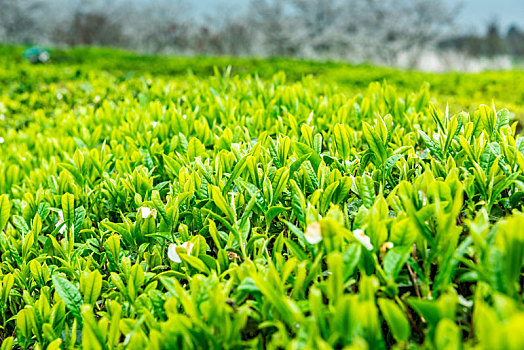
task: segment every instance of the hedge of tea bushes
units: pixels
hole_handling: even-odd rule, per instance
[[[180,57],[141,55],[116,49],[98,48],[51,49],[51,60],[44,65],[32,65],[24,61],[22,55],[24,47],[0,45],[0,66],[5,67],[0,73],[0,91],[7,91],[11,94],[31,93],[54,84],[78,80],[91,83],[95,81],[91,74],[100,75],[100,71],[111,72],[110,76],[106,75],[105,79],[127,80],[134,77],[143,77],[147,80],[156,77],[181,77],[183,80],[188,73],[194,76],[203,77],[213,75],[216,70],[222,72],[228,70],[233,74],[243,76],[255,75],[264,79],[269,79],[278,72],[284,71],[288,81],[300,81],[304,76],[312,75],[320,82],[338,86],[339,90],[351,95],[357,94],[367,88],[369,84],[376,81],[387,82],[396,86],[398,92],[404,95],[417,90],[425,83],[431,84],[432,96],[438,97],[437,103],[443,110],[448,103],[455,110],[463,110],[473,113],[481,103],[491,104],[492,101],[511,110],[521,130],[524,124],[524,70],[497,71],[476,73],[449,72],[438,74],[403,70],[387,67],[379,67],[366,64],[356,65],[343,62],[324,62],[279,58],[262,59],[258,58],[208,57]],[[90,84],[84,84],[84,88],[89,88]]]
[[[358,94],[341,93],[336,87],[307,78],[295,83],[281,73],[268,79],[224,73],[208,77],[120,77],[93,69],[86,75],[75,76],[73,67],[47,67],[59,80],[40,84],[37,92],[11,91],[4,85],[0,113],[4,116],[0,150],[0,349],[223,348],[352,348],[523,349],[522,329],[524,322],[522,283],[524,240],[524,137],[518,133],[511,111],[496,105],[479,105],[473,114],[439,106],[426,85],[410,93],[398,92],[394,86],[375,82]]]

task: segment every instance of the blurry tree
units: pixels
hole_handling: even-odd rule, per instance
[[[43,21],[42,14],[42,10],[45,4],[44,0],[0,0],[0,40],[6,41],[28,43],[36,41],[41,38],[41,25]]]
[[[253,27],[251,22],[246,18],[245,14],[237,10],[235,6],[224,3],[216,7],[211,13],[192,21],[192,29],[189,34],[189,42],[191,51],[201,54],[234,55],[250,55],[253,47]]]
[[[63,33],[66,43],[70,45],[91,45],[104,46],[118,45],[122,46],[124,42],[122,33],[122,29],[119,23],[111,19],[111,17],[105,13],[101,12],[86,12],[78,11],[75,14],[69,26]]]
[[[293,56],[299,53],[300,45],[304,43],[299,41],[299,37],[295,34],[301,29],[291,19],[292,12],[285,0],[251,0],[246,20],[250,25],[254,32],[254,50],[256,54],[260,54],[272,56]]]
[[[524,56],[524,30],[521,30],[517,25],[513,25],[509,27],[506,37],[507,46],[508,46],[510,54],[516,56]]]
[[[61,11],[68,11],[68,15],[55,24],[55,27],[50,29],[50,35],[53,42],[64,43],[68,45],[85,45],[108,46],[115,46],[126,47],[128,43],[123,32],[124,28],[123,18],[125,6],[122,2],[106,0],[104,1],[76,1],[70,0]],[[53,14],[49,13],[52,19]]]
[[[133,6],[127,6],[123,10],[125,14],[123,26],[130,42],[134,44],[135,48],[149,52],[160,53],[171,52],[182,53],[186,53],[191,45],[189,35],[191,27],[188,15],[193,10],[188,0],[153,0],[137,3]]]
[[[401,54],[408,55],[409,65],[415,65],[422,51],[435,44],[441,36],[452,24],[457,8],[451,8],[439,0],[283,0],[279,1],[257,0],[251,2],[249,19],[253,24],[256,35],[269,55],[296,55],[314,57],[362,60],[392,64],[398,64]]]
[[[437,48],[455,50],[476,55],[497,55],[503,53],[524,55],[524,33],[516,27],[510,28],[506,35],[502,35],[496,23],[491,23],[485,35],[446,36],[453,28],[453,20],[460,8],[440,0],[250,0],[242,12],[234,7],[223,7],[226,0],[206,18],[195,16],[191,0],[0,0],[0,41],[30,43],[78,45],[96,45],[115,46],[156,53],[239,55],[284,56],[349,60],[355,62],[368,62],[416,67],[424,52]]]
[[[349,19],[347,9],[344,5],[344,1],[336,0],[288,0],[289,5],[292,9],[293,22],[295,26],[295,34],[299,39],[300,43],[300,52],[307,56],[320,57],[328,55],[336,55],[341,53],[339,49],[347,49],[348,40],[345,25]]]
[[[201,54],[230,55],[247,55],[251,53],[252,46],[252,32],[243,18],[222,20],[215,18],[209,18],[203,23],[197,26],[191,33],[189,39],[190,45],[190,49],[194,52]]]
[[[401,54],[408,55],[408,65],[415,66],[422,51],[433,46],[453,23],[453,10],[442,1],[436,0],[347,0],[346,7],[349,11],[348,22],[353,23],[348,33],[353,48],[361,59],[392,64],[397,64]]]
[[[484,53],[489,56],[493,56],[497,54],[504,53],[504,44],[500,34],[499,26],[496,20],[493,20],[488,24],[487,29]]]

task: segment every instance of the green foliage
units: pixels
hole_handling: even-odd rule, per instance
[[[431,100],[427,86],[406,94],[385,83],[373,83],[355,95],[309,78],[289,83],[284,73],[262,77],[232,75],[229,71],[209,77],[121,76],[103,71],[103,63],[63,62],[44,67],[30,67],[46,78],[23,87],[27,67],[23,62],[1,67],[0,114],[5,116],[0,156],[0,339],[3,348],[95,349],[254,348],[462,348],[523,348],[520,332],[524,319],[522,282],[524,255],[524,142],[509,111],[481,105],[476,111],[453,114],[453,106],[444,112]]]

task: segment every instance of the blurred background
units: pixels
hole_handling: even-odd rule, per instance
[[[185,56],[206,55],[273,57],[292,57],[319,60],[332,60],[393,66],[429,71],[478,71],[488,69],[510,69],[524,67],[524,0],[288,0],[79,0],[0,0],[0,43],[9,44],[64,46],[109,46],[147,53]]]

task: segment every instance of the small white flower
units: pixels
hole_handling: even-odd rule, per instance
[[[418,192],[419,196],[420,200],[421,199],[423,207],[424,206],[428,205],[427,204],[427,197],[424,192],[420,191]]]
[[[168,258],[173,261],[179,263],[181,262],[181,260],[176,251],[177,244],[169,244],[168,248],[167,253]]]
[[[155,128],[157,127],[159,123],[155,121],[152,121],[151,124],[152,127]]]
[[[168,258],[173,261],[177,263],[181,263],[182,261],[176,251],[177,245],[175,244],[170,244],[168,247],[167,254]],[[193,247],[193,243],[189,242],[186,242],[182,244],[178,247],[183,247],[187,252],[188,256],[190,254]]]
[[[187,119],[187,115],[185,113],[183,116],[183,119]]]
[[[101,99],[100,95],[96,95],[94,98],[94,102],[97,103],[101,100]]]
[[[311,244],[315,244],[319,243],[322,239],[321,231],[321,227],[319,222],[315,222],[311,224],[306,228],[305,236],[306,240]]]
[[[373,250],[373,246],[370,241],[370,238],[366,235],[365,235],[363,230],[359,229],[355,230],[353,232],[354,237],[368,250],[370,251]]]
[[[3,144],[5,141],[3,137],[0,137],[0,144]]]
[[[156,217],[156,211],[155,209],[151,209],[148,207],[140,207],[139,210],[141,214],[143,219],[147,219],[150,215],[153,215],[153,217]]]
[[[58,211],[59,219],[56,225],[55,224],[55,228],[59,227],[61,225],[63,226],[59,229],[59,233],[64,234],[64,233],[66,229],[66,225],[62,225],[64,222],[62,211]]]
[[[182,244],[181,243],[181,247],[185,248],[188,254],[190,254],[192,249],[194,245],[194,244],[190,242],[186,242]]]

